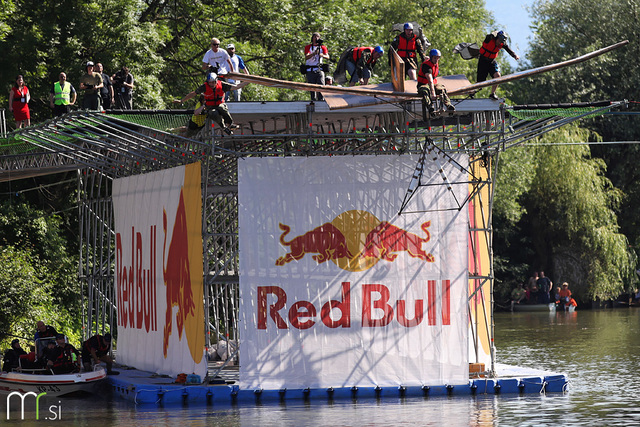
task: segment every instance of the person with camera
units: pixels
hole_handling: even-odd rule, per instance
[[[217,73],[209,72],[206,77],[206,82],[202,85],[179,100],[172,101],[177,104],[182,104],[188,100],[200,94],[204,94],[204,105],[194,111],[195,117],[204,111],[211,120],[218,124],[227,135],[233,135],[233,129],[237,128],[225,102],[225,92],[237,89],[237,86],[228,83],[219,79]]]
[[[103,65],[100,63],[96,63],[95,68],[97,72],[101,75],[103,82],[103,86],[100,91],[101,102],[104,109],[111,109],[114,103],[114,92],[112,83],[110,79],[109,75],[104,72]]]
[[[408,22],[403,25],[404,31],[394,38],[391,45],[402,59],[405,65],[405,74],[412,80],[417,80],[417,69],[418,68],[417,57],[418,53],[423,63],[425,59],[421,40],[414,34],[413,23]]]
[[[307,83],[325,85],[325,71],[328,71],[327,64],[323,64],[323,59],[328,61],[329,57],[327,46],[323,45],[323,40],[318,32],[313,32],[311,40],[311,44],[305,46],[304,50],[305,60],[305,71]],[[322,92],[310,92],[312,101],[318,100],[319,101],[323,100]]]
[[[113,87],[116,104],[116,109],[127,110],[132,110],[132,91],[134,87],[134,79],[127,66],[122,66],[120,70],[112,76]]]
[[[211,47],[205,54],[202,61],[202,70],[209,72],[213,72],[217,74],[221,77],[234,69],[227,51],[223,49],[220,49],[220,40],[216,38],[211,38]]]
[[[84,95],[81,108],[89,110],[99,110],[101,107],[101,102],[100,91],[103,86],[103,82],[101,74],[94,71],[94,63],[90,61],[85,65],[86,73],[81,77],[79,89],[84,91]]]

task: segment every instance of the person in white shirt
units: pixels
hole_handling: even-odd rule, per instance
[[[236,53],[234,44],[228,44],[226,48],[229,55],[232,66],[232,71],[236,73],[240,73],[242,72],[248,75],[249,72],[241,56],[237,55]],[[240,88],[228,92],[227,97],[228,101],[232,101],[229,95],[233,95],[233,100],[239,102],[240,100],[242,89]],[[242,82],[232,79],[226,79],[231,84],[239,85]]]
[[[233,67],[229,55],[226,50],[220,48],[220,41],[216,38],[212,38],[211,43],[211,48],[205,54],[202,61],[202,69],[207,71],[210,67],[215,69],[209,71],[222,75],[226,74],[233,69]]]

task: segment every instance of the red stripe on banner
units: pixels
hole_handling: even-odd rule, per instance
[[[450,287],[451,285],[450,280],[444,280],[442,284],[442,319],[443,325],[450,325]]]
[[[436,325],[436,280],[427,280],[428,296],[429,301],[428,306],[428,325]]]

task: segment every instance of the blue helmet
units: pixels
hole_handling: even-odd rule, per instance
[[[431,49],[429,53],[429,56],[436,56],[441,57],[441,52],[437,49]]]
[[[404,24],[404,30],[410,29],[413,30],[413,24],[408,22]]]
[[[380,46],[376,46],[374,49],[374,53],[384,54],[382,53],[384,53],[384,49]]]
[[[209,72],[211,73],[207,73],[206,78],[206,80],[207,82],[214,81],[217,79],[217,74],[213,72]]]

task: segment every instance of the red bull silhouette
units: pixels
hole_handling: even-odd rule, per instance
[[[290,231],[290,227],[281,223],[278,225],[283,232],[280,238],[280,244],[290,247],[290,253],[278,258],[275,264],[278,266],[282,266],[289,262],[303,258],[305,254],[310,253],[318,254],[311,257],[320,264],[332,259],[337,259],[345,257],[353,258],[347,246],[346,240],[342,232],[331,223],[326,223],[311,230],[302,235],[298,236],[286,243],[285,237]]]
[[[166,290],[166,320],[164,329],[163,352],[167,358],[168,341],[172,331],[173,307],[177,305],[176,322],[179,336],[181,340],[185,321],[188,315],[195,315],[195,310],[189,265],[188,251],[189,247],[186,218],[186,211],[183,193],[181,189],[174,227],[167,254],[167,214],[163,209],[163,227],[164,231],[163,258],[163,273]]]
[[[433,255],[423,250],[422,245],[430,240],[430,234],[427,228],[431,225],[429,220],[421,225],[421,229],[426,233],[426,237],[423,238],[414,233],[408,232],[386,221],[385,220],[368,233],[365,241],[364,248],[361,253],[361,257],[383,259],[389,261],[393,261],[399,256],[398,252],[406,252],[411,256],[429,262],[435,262]]]

